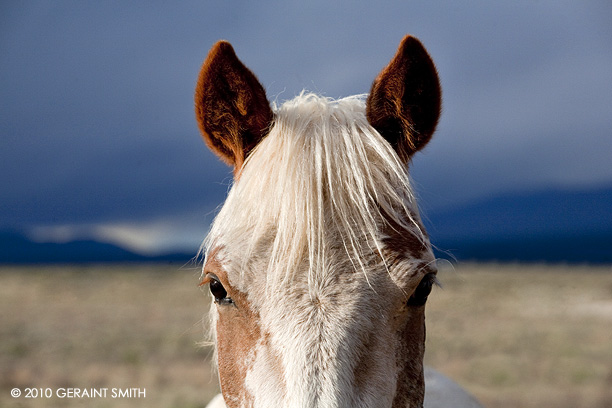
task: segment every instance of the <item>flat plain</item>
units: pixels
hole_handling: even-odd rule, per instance
[[[129,265],[125,266],[66,266],[0,267],[0,407],[146,407],[201,408],[218,390],[216,375],[211,365],[212,348],[204,343],[208,327],[206,315],[210,301],[206,288],[199,288],[199,269],[194,266],[158,265]],[[454,379],[472,392],[486,407],[612,407],[612,267],[604,266],[461,264],[453,267],[441,265],[439,276],[443,287],[434,289],[427,306],[427,340],[426,363]],[[70,398],[61,393],[69,389],[90,392],[107,389],[106,397]],[[146,391],[145,397],[112,398],[112,389]],[[25,393],[36,388],[38,398],[26,398]],[[15,387],[23,393],[18,399],[10,395]]]

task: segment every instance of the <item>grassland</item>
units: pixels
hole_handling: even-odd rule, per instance
[[[193,267],[145,266],[0,268],[0,407],[163,407],[201,408],[218,391],[215,374],[211,368],[211,349],[197,344],[203,339],[208,298],[206,292],[198,288],[198,271]],[[441,268],[440,279],[445,287],[434,290],[427,308],[428,337],[426,362],[453,378],[469,389],[488,407],[612,407],[612,267],[527,266],[515,265],[463,265],[455,268]],[[10,391],[16,387],[52,388],[133,388],[146,389],[146,398],[123,399],[11,398]]]

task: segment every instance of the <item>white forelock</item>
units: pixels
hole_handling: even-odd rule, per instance
[[[242,261],[246,263],[256,252],[265,246],[267,265],[265,272],[269,282],[285,283],[306,259],[308,266],[309,285],[320,281],[332,250],[337,254],[340,245],[355,269],[367,272],[363,254],[378,253],[382,259],[381,242],[384,226],[392,225],[404,234],[412,234],[422,242],[426,242],[427,238],[421,229],[406,168],[390,145],[366,120],[364,95],[335,100],[307,93],[303,93],[275,108],[275,119],[269,133],[251,153],[214,222],[204,245],[208,253],[212,248],[239,244],[242,250]]]

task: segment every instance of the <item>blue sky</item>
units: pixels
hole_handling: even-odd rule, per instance
[[[368,92],[372,80],[392,56],[401,38],[408,32],[420,38],[436,62],[442,80],[444,103],[442,119],[432,142],[413,162],[412,174],[426,211],[437,211],[499,194],[553,188],[586,189],[612,185],[612,6],[607,0],[595,1],[436,2],[412,1],[349,2],[317,1],[204,2],[120,1],[53,1],[3,2],[0,6],[0,144],[0,228],[24,229],[40,240],[62,240],[89,237],[120,243],[143,252],[197,245],[230,183],[231,171],[208,152],[199,135],[193,112],[193,91],[199,68],[209,48],[220,38],[231,41],[241,59],[258,75],[272,101],[289,99],[305,88],[334,98]]]

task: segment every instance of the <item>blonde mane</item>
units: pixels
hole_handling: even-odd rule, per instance
[[[384,237],[384,228],[391,226],[404,234],[412,234],[423,244],[427,239],[419,225],[417,212],[406,169],[392,147],[366,120],[364,96],[356,96],[335,100],[307,93],[303,93],[275,108],[275,119],[268,135],[251,153],[214,222],[204,243],[207,257],[212,248],[225,246],[229,243],[242,243],[245,264],[254,254],[263,240],[271,241],[267,274],[268,281],[283,282],[290,278],[304,259],[308,261],[309,284],[319,281],[330,261],[328,254],[331,247],[342,246],[355,270],[366,272],[364,254],[376,253],[384,264],[381,241]]]

